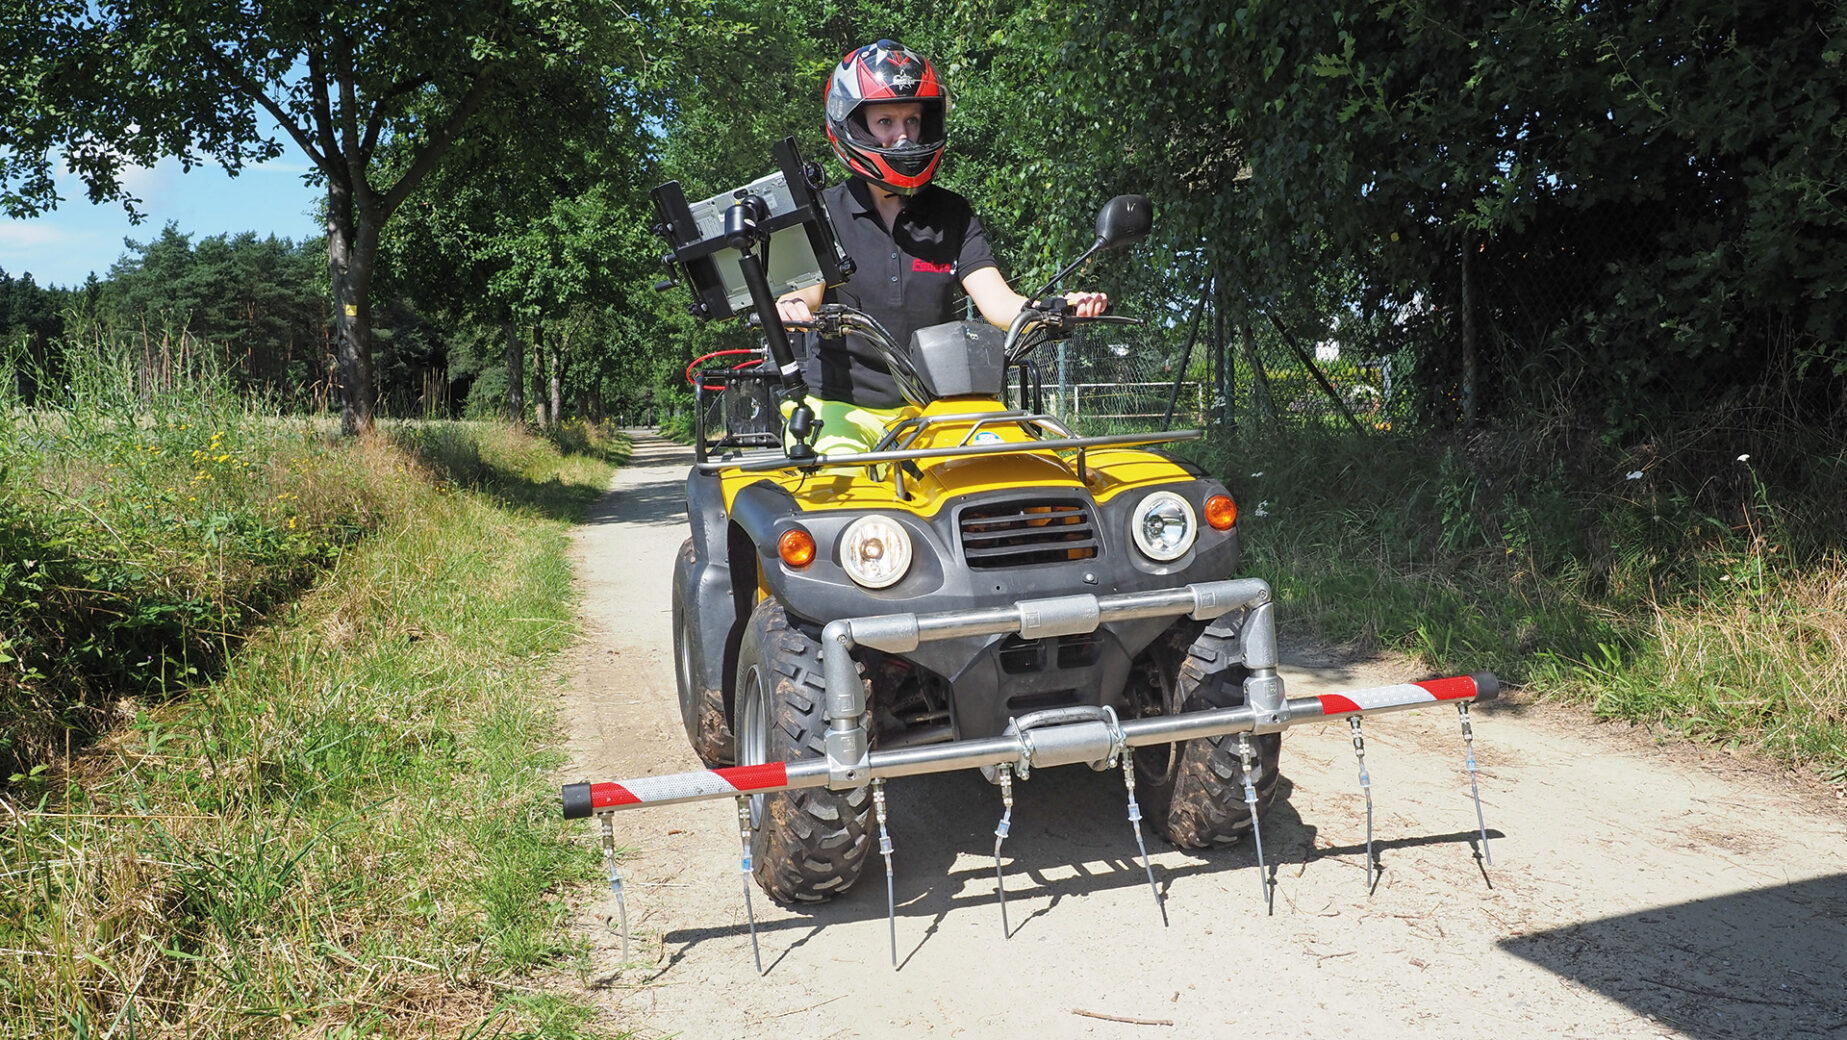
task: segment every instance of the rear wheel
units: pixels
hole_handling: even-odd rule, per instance
[[[1236,734],[1136,749],[1137,782],[1146,814],[1159,834],[1179,848],[1199,848],[1234,843],[1252,828],[1251,813],[1243,793],[1243,771]],[[1243,681],[1248,673],[1240,661],[1236,634],[1206,628],[1187,644],[1188,629],[1184,627],[1150,647],[1143,662],[1139,714],[1166,714],[1243,705]],[[1279,780],[1280,733],[1251,737],[1258,814],[1266,813],[1275,797]]]
[[[781,605],[768,599],[757,606],[746,628],[740,652],[734,729],[740,766],[825,756],[825,696],[818,642],[791,625]],[[812,788],[751,797],[753,874],[760,887],[777,901],[787,903],[818,902],[847,891],[862,873],[870,846],[868,830],[869,792],[864,787],[848,791]]]

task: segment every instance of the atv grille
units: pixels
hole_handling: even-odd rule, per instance
[[[1087,505],[1081,502],[1066,500],[1016,502],[974,507],[962,511],[959,522],[963,555],[969,567],[977,569],[1008,568],[1095,558],[1099,550],[1094,527]]]

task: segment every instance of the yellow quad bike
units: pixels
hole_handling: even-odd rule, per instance
[[[909,403],[868,447],[820,451],[798,364],[781,326],[765,327],[766,362],[698,370],[696,462],[686,481],[691,533],[676,561],[673,585],[675,660],[683,722],[707,769],[561,787],[565,819],[596,818],[626,948],[628,932],[612,815],[623,810],[727,797],[737,802],[742,873],[783,903],[823,900],[851,888],[875,846],[884,861],[893,968],[898,966],[893,861],[884,784],[890,779],[976,767],[998,786],[1002,808],[993,854],[1004,935],[1008,930],[1001,846],[1011,828],[1012,784],[1037,769],[1080,764],[1120,770],[1140,861],[1165,922],[1166,908],[1142,839],[1143,811],[1170,842],[1191,848],[1236,840],[1248,829],[1264,903],[1274,910],[1259,821],[1276,794],[1281,731],[1332,718],[1349,724],[1366,808],[1366,889],[1378,879],[1361,717],[1452,703],[1457,710],[1479,835],[1478,864],[1491,867],[1469,705],[1498,697],[1498,681],[1487,672],[1290,698],[1279,675],[1270,588],[1257,577],[1238,577],[1237,510],[1222,484],[1154,446],[1197,437],[1197,431],[1078,437],[1042,409],[1028,355],[1039,343],[1069,333],[1078,321],[1048,297],[1051,287],[1095,252],[1139,240],[1150,228],[1146,199],[1124,195],[1104,207],[1092,246],[1040,291],[1006,331],[961,322],[923,330],[901,345],[863,313],[831,306],[817,316],[822,334],[858,333],[879,347]],[[777,294],[850,276],[817,194],[822,178],[786,140],[777,147],[778,173],[691,206],[672,182],[654,190],[670,275],[662,289],[690,282],[696,316],[774,315]],[[762,968],[748,881],[742,887],[759,973]]]
[[[783,431],[771,403],[798,371],[781,328],[766,325],[770,359],[755,369],[710,368],[697,375],[696,463],[686,479],[690,533],[674,565],[672,618],[679,702],[686,733],[706,765],[776,768],[802,760],[825,760],[829,784],[756,795],[749,800],[749,860],[759,886],[783,903],[825,900],[853,886],[878,840],[871,756],[918,774],[977,763],[1005,792],[1034,763],[1087,760],[1057,753],[1061,733],[1109,731],[1131,721],[1241,706],[1253,688],[1281,704],[1267,586],[1229,580],[1238,567],[1237,507],[1221,482],[1154,446],[1199,437],[1198,431],[1080,437],[1040,409],[1009,404],[1010,372],[1019,378],[1021,405],[1036,404],[1028,357],[1041,342],[1067,335],[1083,321],[1066,311],[1046,287],[1006,330],[960,321],[923,330],[901,345],[866,314],[834,305],[818,312],[821,335],[860,334],[881,349],[909,404],[869,450],[821,455],[806,446],[815,424],[800,403]],[[1131,795],[1163,838],[1184,848],[1236,841],[1275,798],[1280,735],[1275,731],[1112,748],[1127,761]],[[759,314],[776,313],[758,243],[801,222],[776,223],[777,199],[753,211],[745,198],[725,211],[729,232],[705,237],[713,252],[729,241]],[[1061,277],[1095,252],[1136,242],[1150,229],[1147,200],[1123,195],[1099,214],[1096,241]],[[992,738],[1027,748],[1014,765],[975,753]],[[820,209],[799,184],[782,213]]]

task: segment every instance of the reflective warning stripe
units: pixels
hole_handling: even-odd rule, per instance
[[[1325,716],[1334,716],[1352,714],[1385,708],[1402,707],[1425,703],[1470,699],[1477,696],[1478,691],[1473,677],[1458,677],[1399,684],[1340,694],[1317,696]]]
[[[691,799],[787,787],[787,773],[785,763],[778,762],[758,765],[733,767],[630,780],[622,783],[607,782],[591,784],[591,804],[594,809]]]

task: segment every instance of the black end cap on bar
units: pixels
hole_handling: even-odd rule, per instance
[[[1477,693],[1475,699],[1478,703],[1498,699],[1501,689],[1497,677],[1492,673],[1474,673],[1470,677],[1476,687]]]
[[[563,785],[561,793],[563,812],[563,817],[568,820],[586,818],[592,815],[593,806],[591,784],[586,782]]]

